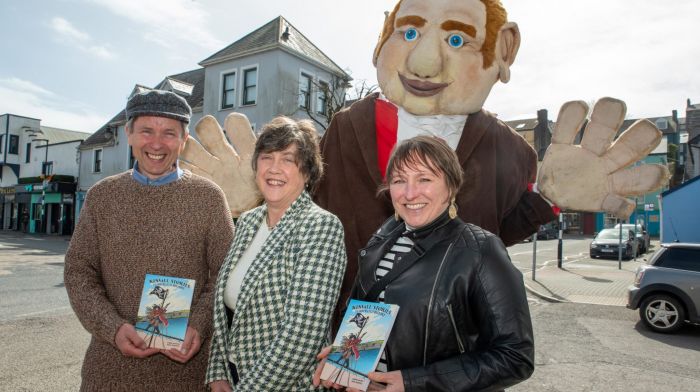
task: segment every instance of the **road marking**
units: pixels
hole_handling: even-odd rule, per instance
[[[62,306],[64,307],[59,307],[57,308],[40,311],[16,315],[11,317],[10,319],[16,319],[29,317],[41,314],[53,312],[62,310],[71,309],[71,307],[69,306]]]

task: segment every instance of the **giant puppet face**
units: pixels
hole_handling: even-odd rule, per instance
[[[401,0],[391,14],[387,17],[380,41],[375,50],[374,62],[377,69],[378,81],[384,95],[395,104],[416,115],[449,114],[468,114],[480,110],[495,82],[500,79],[504,84],[509,78],[509,69],[518,50],[520,38],[516,24],[506,22],[506,14],[499,0]]]

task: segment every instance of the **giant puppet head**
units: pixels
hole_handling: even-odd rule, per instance
[[[499,80],[505,83],[510,79],[510,69],[519,48],[520,36],[517,25],[509,21],[500,0],[400,0],[386,19],[373,58],[381,91],[387,99],[413,115],[468,115],[481,109],[493,86]],[[618,130],[625,118],[626,107],[623,101],[603,97],[594,107],[588,120],[589,107],[584,101],[567,102],[561,108],[548,150],[539,169],[537,182],[541,195],[564,209],[583,211],[607,211],[622,217],[628,217],[636,206],[628,197],[657,189],[667,182],[668,170],[664,165],[645,165],[629,168],[631,164],[642,159],[658,145],[663,134],[648,120],[637,121],[615,140]],[[182,166],[211,179],[223,188],[234,217],[259,203],[259,195],[252,180],[250,161],[255,139],[247,118],[241,114],[233,113],[226,120],[225,127],[236,148],[231,147],[215,118],[205,115],[195,128],[203,145],[190,138],[182,155]],[[573,144],[584,123],[585,127],[580,145]]]
[[[516,23],[507,22],[506,12],[499,0],[401,0],[387,17],[378,43],[374,52],[374,64],[377,69],[378,82],[384,95],[393,103],[416,115],[453,114],[469,114],[480,110],[494,84],[499,80],[505,83],[510,79],[510,66],[514,60],[520,44],[520,35]]]

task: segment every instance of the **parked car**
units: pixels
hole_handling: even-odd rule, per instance
[[[544,225],[540,225],[537,234],[537,240],[546,240],[558,238],[558,230],[554,224],[550,223]]]
[[[628,288],[628,298],[627,309],[638,309],[641,320],[645,326],[656,332],[669,333],[677,331],[686,321],[700,324],[700,244],[677,243],[661,244],[660,249],[653,254],[648,265],[640,266],[637,270],[634,284]]]
[[[623,230],[627,229],[632,231],[636,233],[636,237],[639,244],[639,253],[641,254],[645,253],[649,250],[650,242],[650,237],[645,227],[642,225],[637,224],[635,229],[635,224],[622,224]],[[619,230],[620,224],[618,223],[614,228]]]
[[[604,229],[599,232],[591,243],[590,246],[590,258],[606,257],[617,258],[618,256],[620,240],[620,230],[619,229]],[[622,257],[626,259],[632,258],[638,245],[633,232],[632,231],[622,229]]]

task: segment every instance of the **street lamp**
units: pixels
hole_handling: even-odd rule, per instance
[[[45,142],[45,156],[42,165],[42,186],[41,209],[40,228],[37,232],[44,232],[47,230],[44,226],[44,219],[46,215],[46,203],[45,201],[46,191],[51,173],[48,167],[48,152],[49,140],[45,138],[36,137],[40,134],[44,134],[42,130],[37,130],[27,127],[23,127],[32,142]]]

